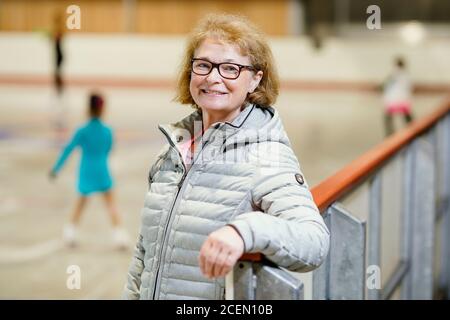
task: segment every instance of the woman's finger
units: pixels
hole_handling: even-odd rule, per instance
[[[218,255],[220,251],[218,247],[213,244],[213,245],[207,247],[205,251],[205,258],[204,263],[205,261],[204,268],[204,272],[207,277],[210,278],[212,277],[212,271]]]
[[[223,273],[223,269],[226,267],[226,263],[229,255],[230,254],[229,251],[223,248],[222,248],[219,253],[216,259],[216,261],[213,267],[212,273],[213,277],[218,277]]]
[[[224,277],[233,269],[235,262],[236,262],[231,253],[230,252],[227,256],[219,275],[217,276],[220,277]]]
[[[203,274],[206,274],[206,268],[205,270],[206,260],[206,255],[208,250],[207,248],[212,245],[211,244],[210,241],[206,240],[202,246],[200,250],[199,256],[198,261],[199,259],[199,266]]]

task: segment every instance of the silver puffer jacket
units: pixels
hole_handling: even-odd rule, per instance
[[[128,279],[122,296],[128,299],[224,299],[224,278],[212,280],[202,276],[198,262],[199,251],[203,243],[211,232],[228,224],[233,226],[242,236],[247,254],[259,252],[274,263],[291,271],[306,272],[318,267],[325,260],[329,247],[329,232],[313,200],[277,111],[270,107],[266,108],[248,104],[232,122],[217,122],[205,131],[195,154],[192,166],[186,166],[180,153],[180,145],[192,136],[201,125],[201,110],[195,111],[178,123],[158,126],[169,142],[158,155],[149,173],[149,187],[141,215],[142,221],[136,248],[129,268]]]

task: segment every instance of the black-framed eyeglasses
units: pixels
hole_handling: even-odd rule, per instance
[[[242,69],[246,69],[254,71],[256,69],[251,66],[241,65],[239,64],[226,62],[222,63],[213,63],[207,60],[203,59],[193,58],[191,61],[191,66],[192,72],[198,75],[206,76],[211,73],[214,68],[216,68],[221,76],[226,79],[232,80],[237,79],[240,75]]]

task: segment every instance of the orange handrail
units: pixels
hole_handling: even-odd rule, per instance
[[[436,111],[432,112],[429,116],[413,123],[408,127],[388,138],[379,144],[353,161],[335,174],[325,180],[311,190],[314,200],[322,215],[328,207],[353,188],[364,181],[387,160],[404,147],[414,139],[430,128],[441,118],[450,111],[450,95]],[[249,261],[259,261],[263,258],[261,254],[244,254],[240,260]]]

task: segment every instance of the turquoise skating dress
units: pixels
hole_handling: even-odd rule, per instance
[[[76,147],[80,147],[82,152],[79,168],[78,188],[78,192],[84,196],[96,192],[105,192],[112,188],[113,181],[109,171],[108,162],[108,156],[113,144],[113,132],[111,128],[105,125],[97,118],[93,118],[77,130],[69,142],[62,151],[52,170],[54,173],[58,173],[71,153]]]

